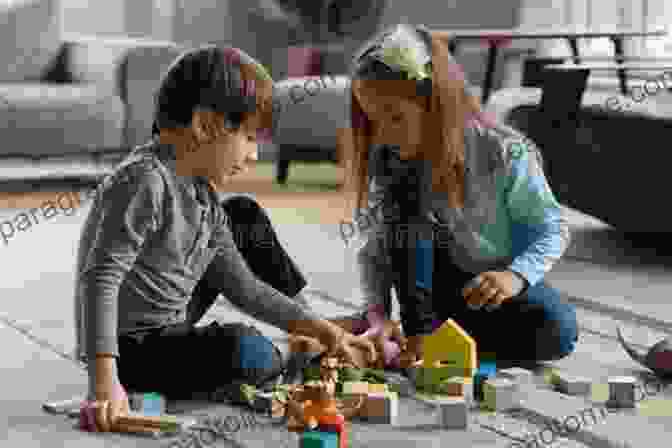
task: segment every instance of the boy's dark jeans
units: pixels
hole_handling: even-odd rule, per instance
[[[259,384],[278,375],[283,369],[282,355],[269,339],[262,336],[259,331],[241,323],[214,324],[204,327],[194,327],[217,299],[220,292],[210,286],[208,279],[218,275],[218,265],[213,261],[195,289],[187,310],[186,323],[119,337],[119,348],[120,356],[117,361],[120,380],[127,390],[161,392],[172,398],[189,397],[195,392],[210,392],[233,383]],[[266,213],[253,199],[245,196],[235,196],[223,202],[238,248],[248,264],[251,271],[261,279],[289,297],[293,297],[305,287],[306,281],[298,268],[279,243],[276,234]],[[243,338],[252,344],[240,346]]]
[[[473,310],[468,307],[460,290],[478,274],[465,272],[455,265],[449,252],[450,238],[444,227],[424,221],[414,225],[402,224],[393,224],[388,235],[388,242],[396,277],[394,285],[399,298],[402,324],[416,334],[430,334],[434,320],[444,321],[451,317],[475,339],[479,356],[496,357],[497,362],[502,364],[521,365],[563,358],[573,351],[578,337],[578,325],[574,308],[561,299],[561,293],[543,281],[531,287],[505,302],[500,308],[489,312],[484,309]],[[434,241],[431,248],[424,249],[417,244],[419,239]],[[418,269],[431,269],[428,283],[426,275],[421,275]],[[417,261],[430,259],[423,264]]]

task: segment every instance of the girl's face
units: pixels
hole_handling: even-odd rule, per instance
[[[353,93],[362,109],[372,123],[373,127],[373,143],[398,146],[400,150],[400,158],[405,159],[412,159],[418,156],[422,141],[422,132],[428,98],[415,95],[416,86],[414,81],[389,81],[367,81],[365,87],[360,80],[353,83]]]
[[[208,142],[202,144],[190,155],[193,159],[194,170],[197,174],[206,176],[217,190],[230,181],[234,175],[246,172],[249,168],[249,164],[257,160],[258,152],[257,138],[258,120],[255,116],[250,115],[241,125],[239,129],[235,130],[224,129],[217,133],[217,137]]]

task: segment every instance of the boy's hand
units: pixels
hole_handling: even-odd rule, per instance
[[[95,388],[96,400],[100,405],[96,410],[96,430],[103,432],[114,431],[119,416],[128,414],[130,410],[129,400],[126,392],[119,380],[116,371],[116,359],[112,357],[104,357],[102,358],[96,358],[96,383]]]
[[[410,336],[406,338],[406,348],[400,356],[400,367],[404,368],[415,367],[419,366],[422,362],[423,348],[423,336],[419,335],[414,336]]]

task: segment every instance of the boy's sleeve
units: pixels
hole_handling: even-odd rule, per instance
[[[100,219],[95,229],[91,229],[95,234],[80,278],[84,296],[87,302],[86,311],[89,331],[87,345],[90,354],[107,353],[118,356],[117,332],[118,328],[118,294],[122,283],[126,275],[131,269],[147,238],[162,226],[162,200],[164,188],[161,175],[140,164],[126,167],[109,187],[102,191],[97,206],[102,207]]]
[[[538,148],[528,139],[520,137],[506,142],[505,152],[509,179],[506,200],[512,223],[512,238],[515,253],[521,254],[515,257],[509,269],[522,276],[530,286],[535,286],[563,255],[569,245],[571,236],[568,223],[559,204],[553,194],[543,171],[542,161]]]
[[[217,250],[217,255],[208,269],[217,269],[217,275],[210,276],[219,283],[212,285],[231,302],[249,315],[257,319],[281,329],[287,332],[291,331],[294,323],[301,320],[319,320],[319,316],[258,278],[250,269],[235,243],[233,234],[226,223],[222,223],[213,233],[213,237]]]

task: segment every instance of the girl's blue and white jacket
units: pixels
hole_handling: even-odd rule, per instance
[[[465,207],[460,209],[450,208],[445,197],[435,193],[429,193],[428,218],[448,229],[452,236],[448,245],[452,258],[458,267],[475,275],[492,270],[511,270],[521,275],[530,286],[535,286],[563,255],[570,242],[569,226],[560,206],[550,188],[543,170],[543,160],[537,146],[519,132],[507,126],[483,127],[477,125],[466,129],[465,136]],[[389,186],[395,182],[394,176],[378,176],[371,174],[370,181],[368,211],[360,210],[356,220],[366,219],[370,225],[358,223],[361,233],[362,246],[357,255],[366,308],[372,305],[385,305],[389,311],[393,275],[389,255],[385,243],[386,221],[383,217],[393,213],[388,210]]]

